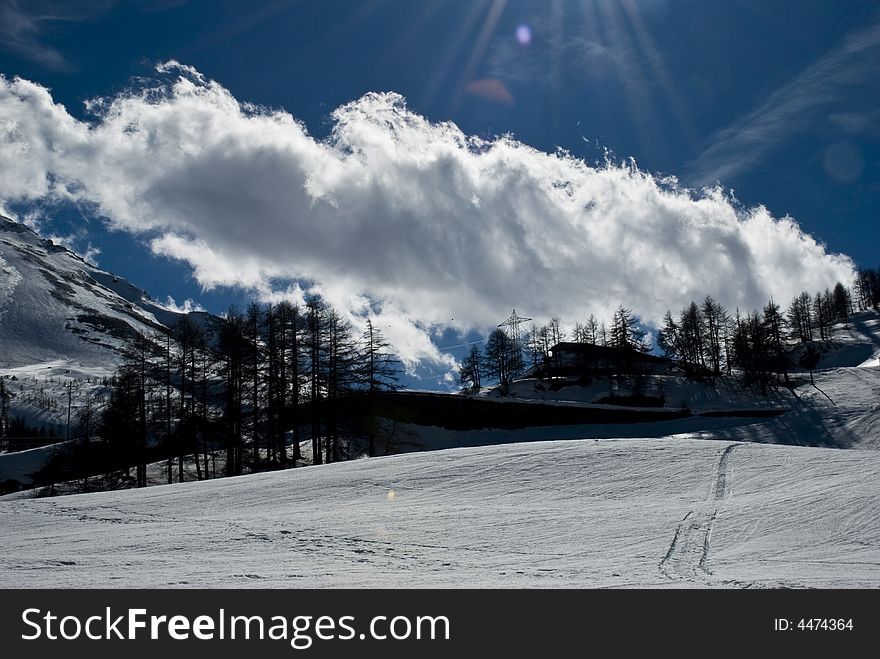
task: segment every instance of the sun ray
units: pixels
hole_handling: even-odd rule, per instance
[[[678,93],[662,57],[654,41],[634,0],[621,0],[621,4],[629,18],[630,24],[642,49],[645,54],[649,65],[652,69],[671,109],[685,137],[691,144],[695,144],[697,140],[688,111]]]
[[[428,86],[420,101],[421,107],[426,107],[432,103],[452,64],[457,56],[464,42],[473,29],[483,9],[490,0],[480,0],[471,5],[470,9],[462,21],[461,25],[454,38],[445,52],[441,61],[432,77]]]
[[[632,121],[631,125],[636,134],[638,142],[644,149],[648,149],[655,143],[655,139],[647,132],[643,120],[649,110],[646,94],[647,85],[640,67],[631,54],[631,40],[623,20],[616,11],[614,4],[607,2],[598,2],[594,0],[589,0],[598,10],[596,14],[598,29],[596,33],[598,37],[609,34],[613,35],[613,40],[603,39],[601,44],[609,53],[625,96]]]
[[[382,6],[388,2],[388,0],[370,0],[363,4],[355,11],[350,14],[347,19],[333,30],[326,35],[325,39],[328,42],[332,42],[344,36],[354,30]]]
[[[486,14],[482,27],[466,64],[458,81],[449,112],[450,115],[454,114],[459,108],[465,93],[466,86],[473,78],[494,33],[499,19],[507,3],[507,0],[492,0],[492,4]]]
[[[561,84],[564,50],[564,25],[563,0],[552,0],[550,10],[550,41],[551,55],[550,62],[551,66],[549,82],[550,86],[550,127],[553,134],[557,132],[559,121],[559,109],[561,90]]]
[[[422,4],[420,14],[406,27],[401,36],[388,50],[377,67],[380,71],[395,67],[399,63],[402,53],[414,43],[419,35],[428,23],[443,6],[447,0],[431,0]]]

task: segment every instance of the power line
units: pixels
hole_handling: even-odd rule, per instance
[[[481,343],[485,343],[488,339],[480,339],[474,341],[452,345],[451,346],[439,347],[436,349],[441,350],[447,350],[456,348],[465,347],[472,345]]]
[[[513,309],[511,316],[497,326],[499,328],[507,328],[506,332],[517,348],[521,345],[521,325],[533,319],[517,315],[515,309]],[[436,348],[441,351],[464,347],[481,343],[485,343],[488,339],[484,338],[478,340],[447,346]]]

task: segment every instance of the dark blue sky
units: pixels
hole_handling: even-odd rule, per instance
[[[374,89],[399,92],[414,111],[435,121],[452,120],[466,133],[487,136],[509,133],[543,151],[561,148],[594,162],[607,148],[618,158],[634,158],[642,170],[678,177],[682,185],[697,187],[719,179],[746,205],[764,204],[777,218],[789,213],[832,251],[848,253],[862,266],[880,262],[880,74],[877,39],[880,10],[872,0],[484,0],[244,1],[234,0],[44,1],[0,0],[0,73],[41,83],[75,116],[83,117],[82,101],[99,96],[113,96],[160,61],[175,58],[228,88],[237,99],[289,111],[319,137],[329,129],[328,113]],[[196,297],[216,312],[241,295],[229,290],[201,293],[184,265],[153,257],[129,235],[109,234],[76,209],[54,208],[59,232],[87,222],[81,241],[101,247],[100,264],[146,286],[155,296]]]

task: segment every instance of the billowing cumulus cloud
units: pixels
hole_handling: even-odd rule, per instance
[[[371,93],[332,112],[330,137],[318,141],[287,112],[244,104],[193,69],[171,62],[158,66],[157,77],[142,87],[89,103],[90,121],[75,120],[43,87],[27,81],[0,79],[0,203],[53,198],[89,203],[116,228],[142,235],[157,254],[189,262],[202,286],[244,286],[271,296],[278,281],[300,282],[286,290],[295,298],[313,289],[353,317],[376,316],[409,365],[423,360],[449,364],[429,339],[443,328],[486,330],[505,318],[512,307],[540,321],[556,314],[573,321],[592,313],[607,319],[621,301],[649,322],[657,322],[665,311],[710,293],[730,308],[762,305],[771,294],[780,301],[851,278],[854,264],[845,256],[830,254],[790,218],[776,219],[763,207],[743,209],[717,189],[696,194],[630,166],[594,166],[563,152],[544,153],[507,137],[492,141],[466,136],[452,123],[433,123],[409,110],[400,95]]]

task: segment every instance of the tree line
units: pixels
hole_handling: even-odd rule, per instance
[[[479,390],[484,383],[497,383],[504,389],[528,368],[538,366],[547,361],[554,346],[569,339],[559,317],[554,317],[547,323],[540,326],[534,323],[529,326],[522,337],[517,337],[499,327],[490,333],[482,349],[477,343],[473,345],[461,363],[459,370],[459,384],[466,389]],[[641,328],[639,318],[628,308],[620,305],[614,314],[609,327],[591,314],[585,323],[575,323],[571,338],[574,343],[593,344],[628,352],[647,353],[651,351],[651,345],[647,338],[647,332]]]
[[[183,316],[175,326],[155,335],[135,334],[127,343],[124,361],[113,380],[109,400],[85,438],[101,437],[113,463],[125,475],[134,464],[136,486],[147,485],[147,464],[162,459],[167,483],[186,479],[185,469],[195,469],[195,479],[213,478],[219,475],[232,476],[252,471],[334,462],[360,454],[375,455],[376,449],[373,423],[360,423],[356,431],[341,426],[349,420],[343,408],[344,398],[362,393],[369,416],[371,395],[396,388],[400,367],[380,329],[368,318],[363,333],[357,336],[350,322],[318,296],[311,296],[301,305],[285,302],[261,305],[253,301],[243,312],[232,306],[222,318]],[[300,444],[311,439],[311,455],[301,455]]]
[[[833,323],[848,321],[857,304],[859,309],[869,308],[861,296],[855,304],[849,289],[839,282],[833,288],[811,294],[805,291],[793,299],[785,312],[772,298],[762,309],[743,314],[737,309],[732,317],[722,306],[708,296],[700,306],[693,302],[681,311],[676,321],[668,311],[658,337],[658,344],[666,356],[676,360],[692,378],[713,378],[736,369],[746,384],[756,384],[764,394],[769,387],[792,386],[789,373],[794,365],[793,356],[798,345],[807,344],[797,364],[812,371],[818,361],[819,353],[812,345],[814,341],[825,342],[831,340]]]
[[[790,385],[789,372],[793,366],[791,350],[799,344],[810,344],[802,350],[799,365],[812,371],[818,360],[818,353],[811,343],[830,341],[832,324],[847,320],[856,309],[863,310],[880,306],[880,277],[875,270],[866,269],[859,272],[853,292],[839,281],[833,288],[811,294],[805,291],[794,298],[785,312],[771,299],[763,308],[743,314],[739,309],[731,313],[709,295],[700,303],[692,301],[676,315],[668,310],[656,335],[656,347],[680,367],[686,376],[693,379],[712,379],[736,370],[746,384],[755,384],[764,392],[780,384]],[[483,347],[474,344],[460,365],[459,384],[467,390],[477,390],[485,384],[498,383],[504,388],[530,366],[547,363],[553,346],[566,340],[612,348],[633,353],[649,353],[653,348],[639,319],[627,307],[619,306],[608,326],[591,314],[585,322],[575,323],[569,337],[562,328],[563,322],[556,316],[540,327],[533,323],[519,339],[499,328],[491,332]]]

